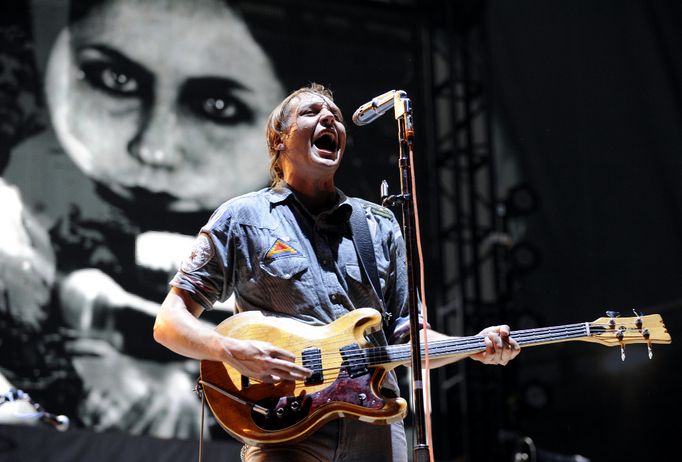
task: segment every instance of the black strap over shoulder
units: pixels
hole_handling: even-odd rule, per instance
[[[385,322],[388,322],[389,315],[386,310],[378,273],[375,254],[372,239],[364,209],[360,203],[354,199],[349,199],[352,206],[352,212],[350,220],[353,242],[359,257],[360,264],[366,277],[374,290],[381,304],[380,309]]]

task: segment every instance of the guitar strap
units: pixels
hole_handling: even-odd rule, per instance
[[[380,310],[385,324],[389,323],[390,315],[385,308],[385,304],[381,289],[372,239],[364,209],[358,200],[349,197],[352,208],[352,213],[350,219],[352,238],[357,253],[359,257],[359,262],[365,276],[371,285],[380,303]]]
[[[198,450],[198,462],[202,462],[203,458],[203,446],[204,436],[205,414],[205,393],[203,387],[201,383],[201,378],[198,378],[194,391],[201,399],[201,407],[200,428]]]

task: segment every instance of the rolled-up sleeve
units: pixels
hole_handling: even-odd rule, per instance
[[[233,253],[234,239],[231,232],[229,215],[224,208],[219,208],[197,236],[189,256],[184,260],[177,272],[170,282],[171,286],[187,291],[191,296],[193,300],[200,304],[205,310],[210,310],[217,301],[225,301],[233,292]]]

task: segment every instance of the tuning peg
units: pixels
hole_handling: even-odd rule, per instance
[[[608,323],[609,329],[615,329],[616,323],[614,318],[620,316],[620,313],[615,311],[606,311],[606,314],[610,319]]]
[[[624,328],[622,327],[616,332],[616,336],[620,343],[621,355],[621,360],[625,362],[625,348],[623,340],[624,336]]]
[[[641,330],[642,328],[643,322],[641,318],[641,316],[644,314],[641,312],[637,312],[634,308],[633,310],[634,313],[637,317],[635,324],[636,328]]]
[[[650,340],[649,342],[650,333],[648,329],[644,329],[642,332],[643,337],[647,340],[647,346],[649,359],[652,359],[653,357],[652,344]]]

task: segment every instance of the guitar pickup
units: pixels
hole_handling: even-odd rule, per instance
[[[351,378],[355,378],[365,374],[369,373],[369,369],[367,367],[367,359],[365,355],[365,351],[359,347],[357,343],[349,345],[340,348],[340,354],[343,359],[342,366],[347,370],[348,374]]]
[[[324,379],[322,364],[321,351],[319,348],[310,347],[303,350],[301,354],[303,367],[304,367],[312,371],[312,375],[305,380],[305,385],[314,385],[323,383]]]

